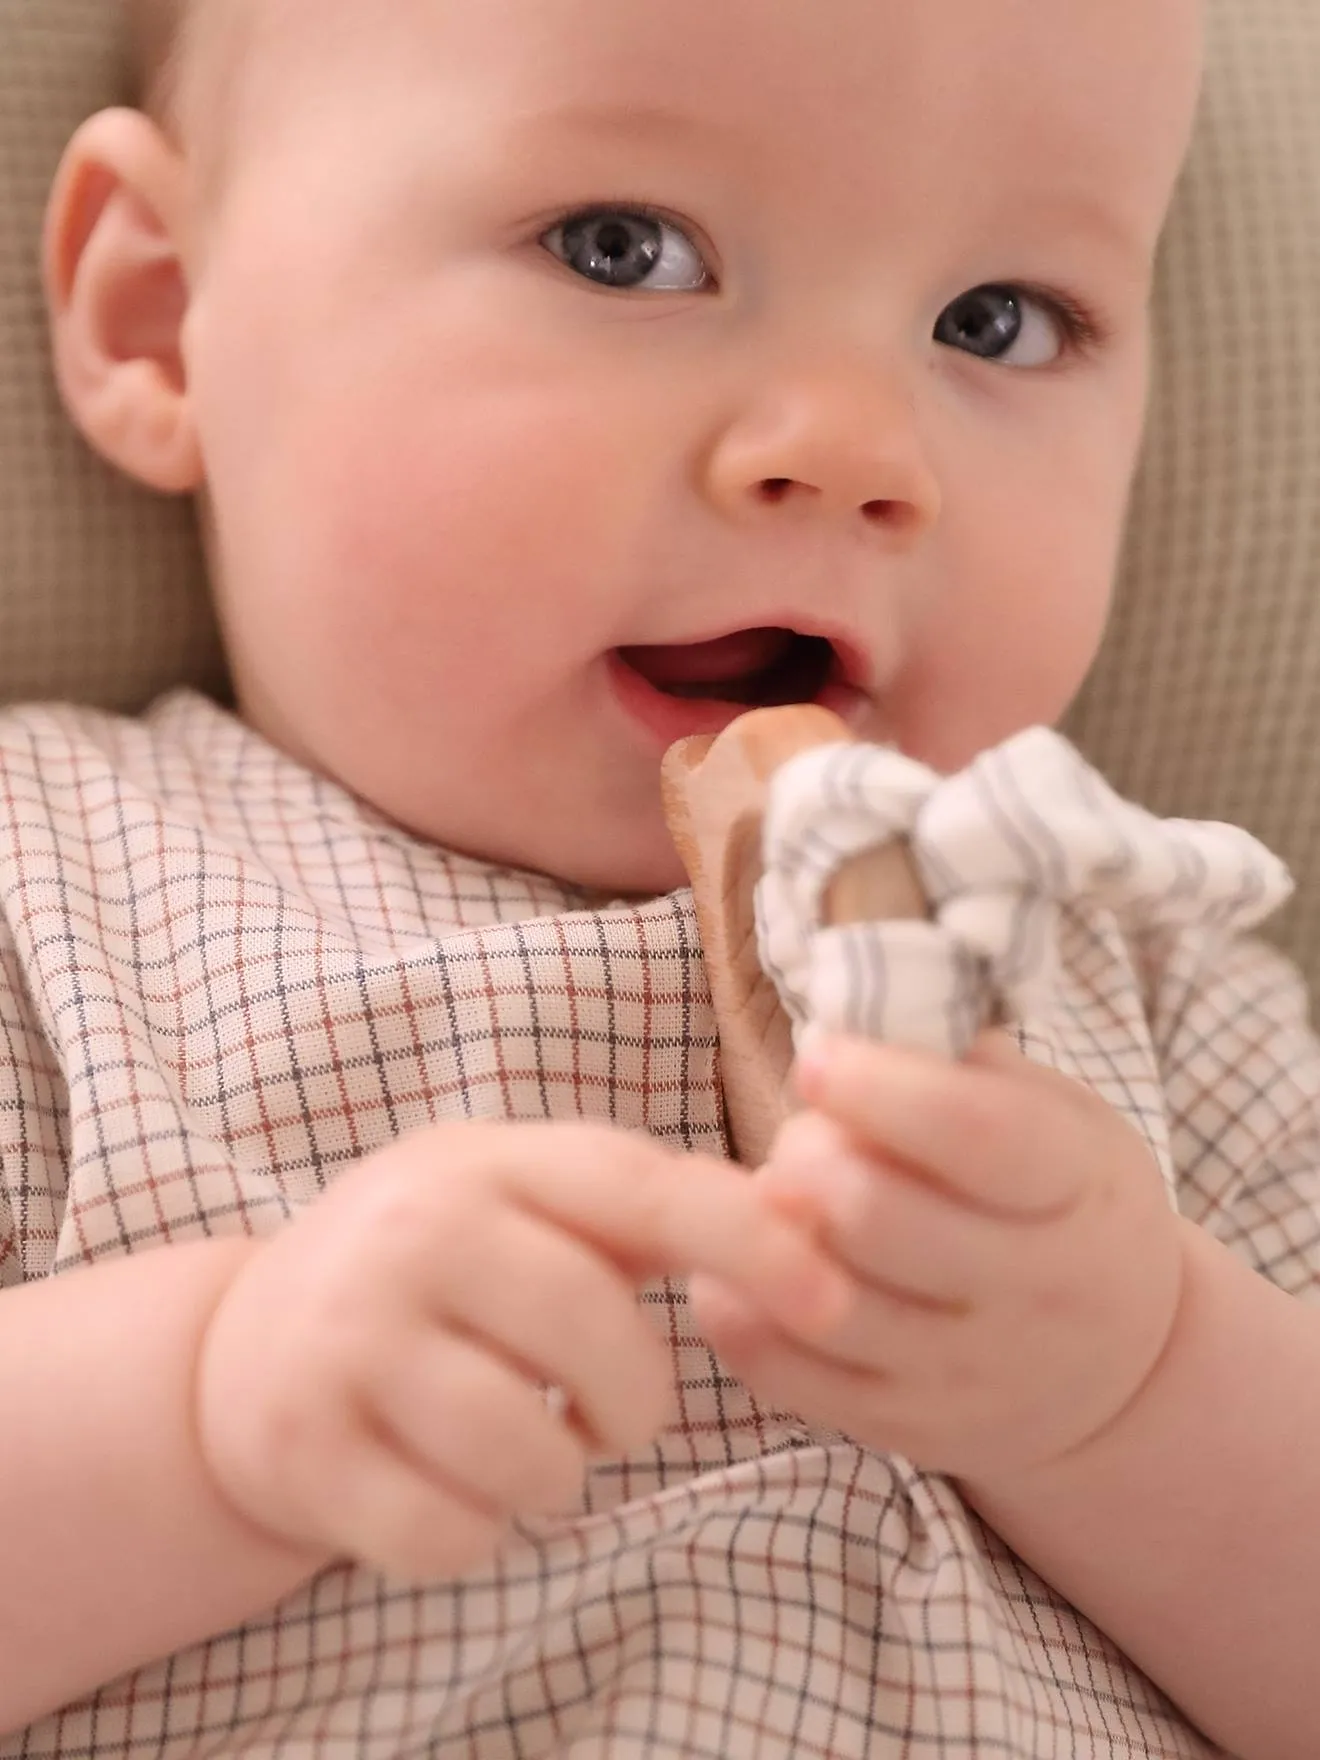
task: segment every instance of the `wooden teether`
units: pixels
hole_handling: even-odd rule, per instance
[[[770,780],[780,765],[811,747],[853,739],[839,717],[813,704],[750,711],[717,737],[701,736],[678,742],[666,756],[661,779],[669,828],[692,885],[720,1038],[722,1077],[729,1134],[738,1160],[759,1167],[791,1106],[789,1080],[792,1061],[791,1028],[774,986],[760,966],[756,943],[754,893],[762,871],[761,831]],[[859,856],[837,874],[825,902],[827,924],[927,916],[927,903],[906,845],[895,843]]]

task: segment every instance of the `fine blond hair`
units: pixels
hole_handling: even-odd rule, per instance
[[[120,0],[125,22],[135,100],[144,108],[155,111],[168,110],[175,91],[180,51],[191,10],[191,0]]]

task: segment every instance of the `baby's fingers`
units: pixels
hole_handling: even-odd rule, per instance
[[[456,1578],[491,1559],[508,1535],[508,1517],[426,1472],[360,1428],[336,1438],[319,1472],[308,1476],[303,1488],[303,1515],[316,1534],[332,1536],[337,1551],[363,1565],[404,1582]]]
[[[937,1182],[965,1203],[992,1216],[1045,1220],[1067,1212],[1081,1195],[1105,1143],[1096,1128],[1114,1121],[1103,1112],[1077,1103],[1075,1087],[1058,1077],[1045,1083],[1025,1060],[1005,1052],[955,1065],[928,1054],[846,1038],[831,1038],[809,1045],[798,1068],[798,1088],[809,1105],[836,1122],[861,1144]]]
[[[481,1344],[451,1332],[434,1332],[401,1351],[381,1367],[362,1396],[375,1429],[392,1450],[447,1492],[497,1520],[567,1510],[579,1500],[588,1465],[583,1438],[562,1422],[543,1391]],[[650,1414],[653,1428],[663,1405],[663,1395]]]
[[[812,1214],[822,1239],[860,1281],[860,1291],[903,1304],[962,1313],[1022,1281],[1025,1254],[1034,1251],[1040,1228],[969,1207],[936,1181],[911,1172],[871,1150],[859,1152],[853,1136],[819,1111],[796,1114],[780,1134],[772,1160],[757,1174],[757,1183],[770,1204],[793,1215]],[[841,1332],[830,1339],[831,1353],[841,1354]],[[847,1323],[856,1327],[864,1299]]]
[[[639,1309],[633,1289],[616,1268],[573,1233],[518,1206],[474,1206],[463,1222],[464,1253],[447,1259],[434,1275],[427,1298],[432,1318],[442,1323],[441,1338],[459,1329],[493,1354],[493,1361],[518,1370],[529,1398],[539,1397],[528,1383],[553,1384],[563,1391],[586,1445],[605,1454],[626,1454],[649,1444],[669,1416],[670,1378],[667,1354]],[[446,1347],[446,1368],[474,1408],[480,1403],[465,1385],[471,1375],[497,1380],[493,1366],[476,1356],[467,1364],[453,1362],[453,1347]],[[392,1423],[403,1424],[405,1400],[396,1400]]]
[[[523,1133],[501,1126],[507,1184],[524,1208],[553,1220],[630,1271],[645,1274],[707,1272],[738,1288],[788,1332],[815,1337],[830,1331],[852,1299],[846,1278],[808,1231],[762,1205],[749,1176],[724,1162],[668,1152],[652,1142],[615,1131],[528,1127],[524,1143],[516,1142]]]

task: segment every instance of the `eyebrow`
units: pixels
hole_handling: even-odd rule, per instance
[[[677,140],[696,147],[719,148],[727,155],[740,150],[755,157],[753,145],[738,128],[705,116],[649,102],[572,101],[525,115],[514,123],[514,131],[526,149],[553,137],[579,137],[587,139],[627,139],[671,143]],[[1152,251],[1141,229],[1102,196],[1088,190],[1052,194],[1036,193],[1021,204],[1022,210],[1061,231],[1076,230],[1105,249],[1106,253],[1130,267],[1149,268]]]
[[[546,110],[540,110],[515,123],[516,132],[528,141],[547,134],[574,134],[671,140],[677,137],[720,144],[726,148],[739,139],[738,131],[725,124],[696,114],[650,103],[571,102]]]
[[[1081,191],[1027,199],[1020,210],[1041,225],[1054,228],[1061,234],[1073,233],[1086,238],[1129,267],[1149,269],[1156,239],[1147,237],[1144,230],[1134,218],[1125,214],[1101,196]]]

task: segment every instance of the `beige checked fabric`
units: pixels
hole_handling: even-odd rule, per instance
[[[0,716],[0,1210],[5,1285],[211,1233],[272,1230],[360,1154],[434,1118],[594,1118],[718,1154],[723,1142],[713,1018],[689,895],[612,908],[415,842],[333,786],[310,776],[200,697],[183,693],[133,723],[86,710],[38,708]],[[1212,1753],[1156,1688],[977,1521],[947,1482],[762,1406],[715,1361],[693,1328],[679,1285],[663,1284],[643,1299],[671,1349],[679,1418],[652,1449],[594,1467],[577,1512],[523,1531],[494,1567],[458,1582],[403,1589],[351,1568],[330,1570],[262,1619],[136,1674],[0,1743],[10,1760],[250,1756],[257,1760],[531,1760],[534,1756],[903,1760],[1187,1760]],[[1057,1014],[1022,1024],[1028,1052],[1088,1082],[1140,1128],[1187,1212],[1283,1289],[1313,1300],[1320,1285],[1318,1059],[1294,975],[1274,954],[1202,929],[1125,938],[1098,909],[1067,920]]]

